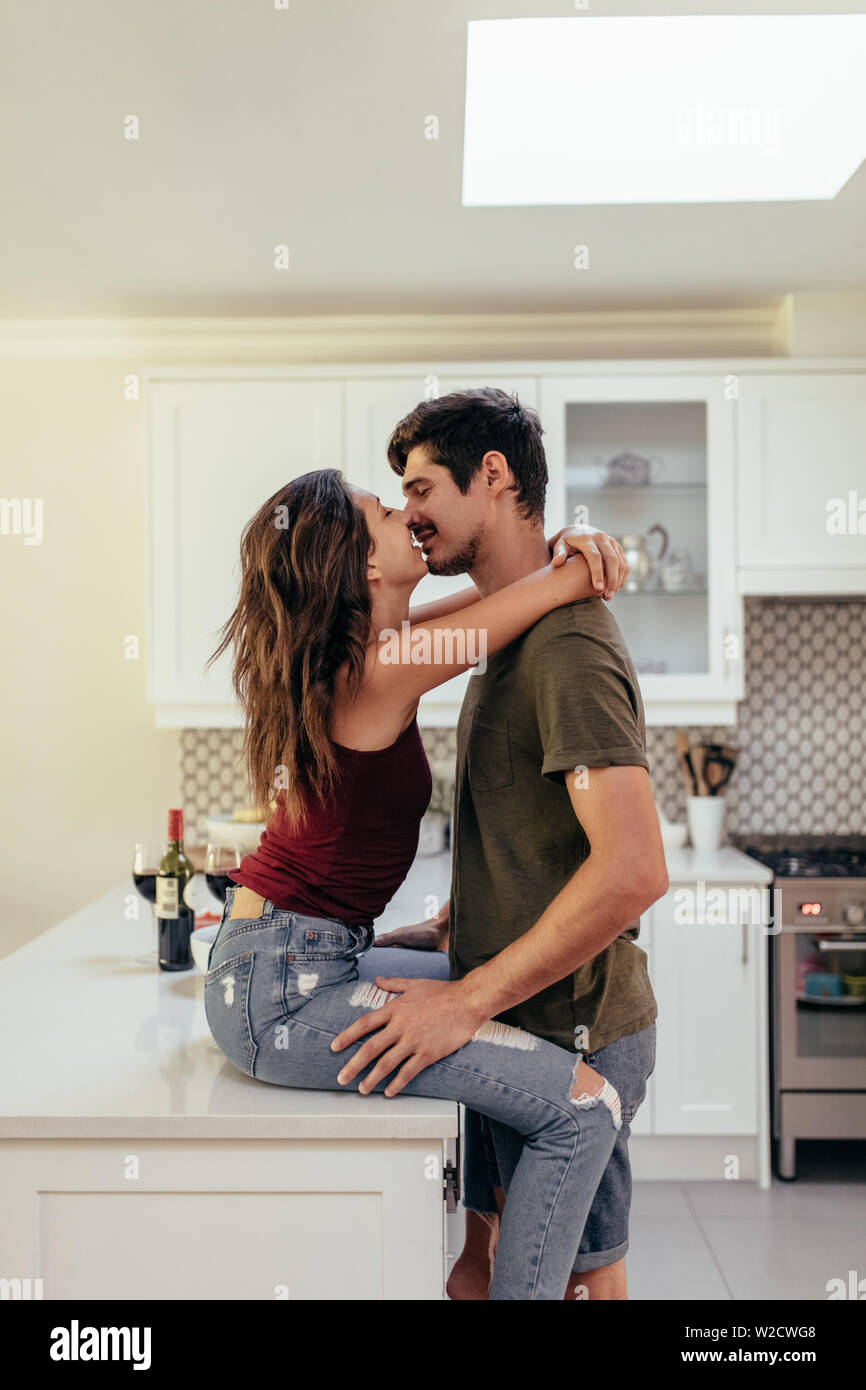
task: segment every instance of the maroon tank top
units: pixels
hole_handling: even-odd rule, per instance
[[[277,908],[317,916],[333,918],[351,925],[372,925],[407,874],[417,851],[420,821],[432,796],[432,776],[415,718],[391,746],[364,752],[333,744],[345,778],[337,797],[324,808],[311,797],[309,821],[297,834],[288,826],[281,798],[254,851],[228,877],[273,902]]]

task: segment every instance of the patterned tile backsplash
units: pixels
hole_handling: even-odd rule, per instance
[[[690,739],[736,744],[740,750],[739,761],[726,793],[726,829],[739,834],[866,834],[866,603],[860,601],[745,600],[745,698],[739,706],[737,728],[689,727]],[[242,733],[234,730],[185,729],[181,735],[182,795],[189,843],[205,840],[205,817],[249,804],[247,786],[240,764]],[[685,820],[685,789],[679,774],[673,729],[656,727],[646,731],[655,797],[670,821]],[[424,729],[423,740],[430,760],[455,757],[455,729]]]

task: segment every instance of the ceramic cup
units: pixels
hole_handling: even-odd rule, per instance
[[[724,800],[722,796],[688,796],[687,801],[687,820],[691,842],[694,849],[701,853],[711,853],[721,848],[723,833],[724,811]]]

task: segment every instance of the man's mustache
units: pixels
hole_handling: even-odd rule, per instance
[[[417,527],[409,528],[414,539],[420,543],[436,534],[436,528],[430,525],[425,524]]]

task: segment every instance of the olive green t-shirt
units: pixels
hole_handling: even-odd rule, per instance
[[[590,598],[555,609],[515,642],[487,659],[487,671],[471,675],[458,722],[449,956],[451,978],[461,978],[527,932],[588,856],[591,848],[570,799],[564,776],[584,776],[574,769],[624,765],[648,768],[643,708],[637,678],[618,626],[604,599]],[[573,1051],[594,1052],[618,1038],[648,1028],[658,1013],[648,976],[646,954],[636,943],[640,923],[632,922],[602,952],[561,980],[496,1017]],[[586,1028],[576,1047],[575,1029]]]

